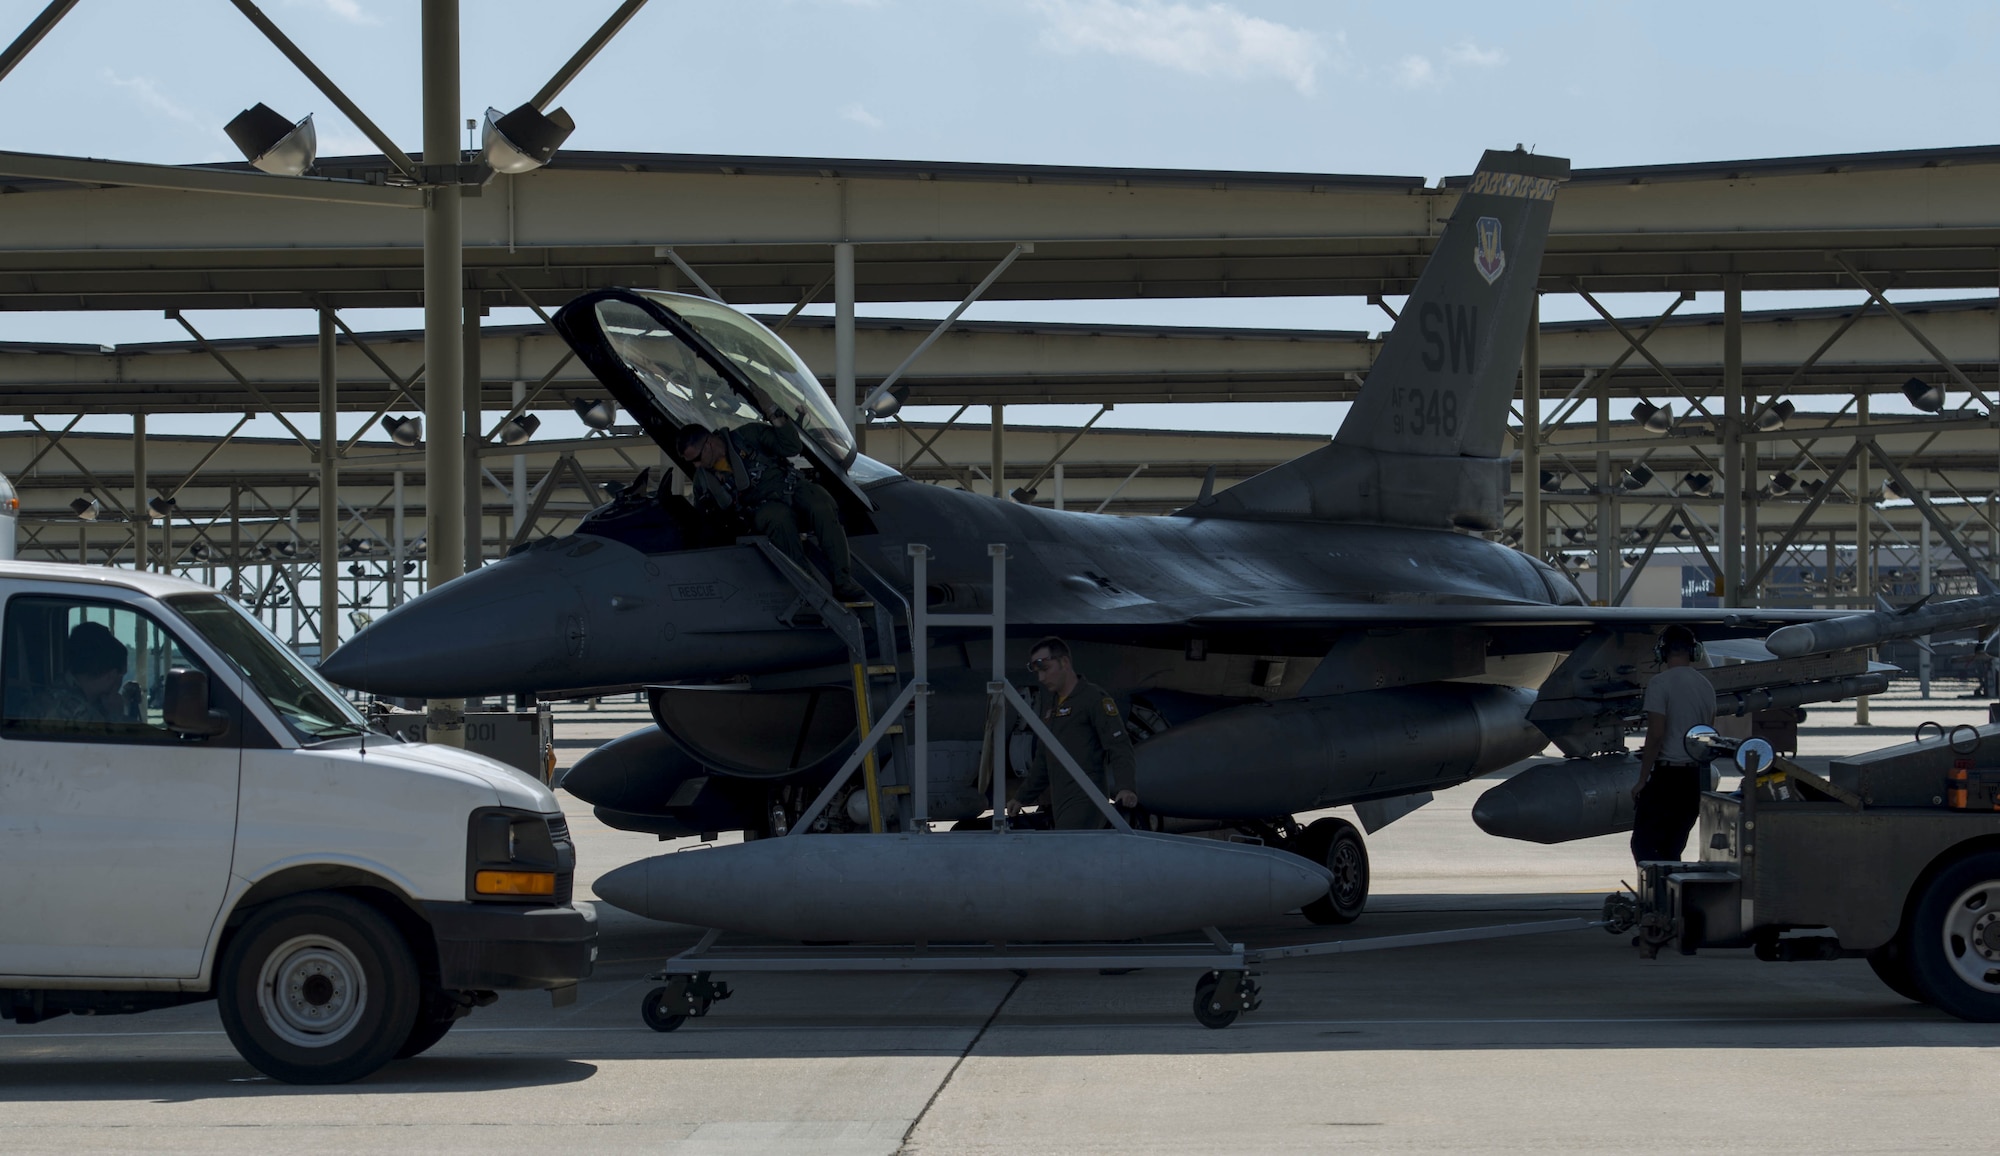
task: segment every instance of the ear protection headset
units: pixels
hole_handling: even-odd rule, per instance
[[[1665,664],[1670,650],[1685,650],[1694,663],[1705,662],[1705,652],[1701,642],[1687,626],[1671,625],[1664,629],[1657,640],[1653,653],[1657,662]]]

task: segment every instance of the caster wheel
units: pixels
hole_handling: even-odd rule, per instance
[[[670,1014],[665,1010],[664,1001],[668,993],[668,988],[662,986],[649,991],[642,1004],[642,1017],[647,1026],[658,1032],[671,1032],[683,1025],[688,1017],[683,1014]]]
[[[1222,1009],[1216,998],[1219,977],[1217,973],[1209,973],[1197,981],[1195,996],[1193,1002],[1193,1015],[1202,1026],[1212,1029],[1222,1029],[1233,1023],[1240,1013],[1234,1009]]]

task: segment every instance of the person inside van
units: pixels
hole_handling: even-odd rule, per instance
[[[133,721],[136,714],[135,687],[125,682],[130,650],[102,623],[84,622],[71,629],[64,645],[65,674],[60,684],[47,690],[31,708],[30,716],[42,720],[89,724],[113,724]]]

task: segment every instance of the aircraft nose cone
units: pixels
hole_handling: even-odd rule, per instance
[[[583,601],[573,584],[530,552],[484,567],[446,584],[393,611],[365,629],[323,662],[319,671],[332,682],[365,692],[406,697],[446,698],[509,693],[561,683],[564,668],[576,662],[587,628]]]

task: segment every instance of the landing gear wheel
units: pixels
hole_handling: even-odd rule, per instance
[[[642,1004],[642,1017],[647,1026],[658,1032],[672,1032],[684,1024],[688,1017],[683,1014],[672,1014],[665,1009],[664,1002],[669,994],[669,989],[663,985],[648,992]]]
[[[1362,914],[1367,900],[1370,880],[1369,860],[1361,834],[1353,825],[1341,819],[1327,817],[1316,820],[1305,828],[1295,843],[1298,853],[1326,866],[1334,875],[1334,883],[1328,894],[1303,906],[1300,911],[1311,922],[1318,925],[1350,924]]]
[[[410,950],[396,927],[378,911],[347,895],[311,891],[276,902],[254,914],[232,938],[218,966],[218,1011],[228,1037],[248,1063],[277,1080],[300,1084],[341,1084],[371,1074],[393,1058],[412,1038],[420,1008],[420,978]]]
[[[1930,883],[1912,912],[1908,943],[1908,966],[1913,984],[1927,1002],[1959,1018],[1977,1022],[2000,1022],[2000,850],[1971,854],[1942,870]]]
[[[1908,945],[1900,933],[1897,938],[1867,954],[1867,962],[1879,979],[1896,994],[1919,1003],[1925,1002],[1925,997],[1916,984],[1910,969]]]
[[[1202,1026],[1212,1029],[1226,1028],[1238,1018],[1239,1012],[1234,1009],[1224,1009],[1217,999],[1219,987],[1219,973],[1210,972],[1197,981],[1192,1013]]]

